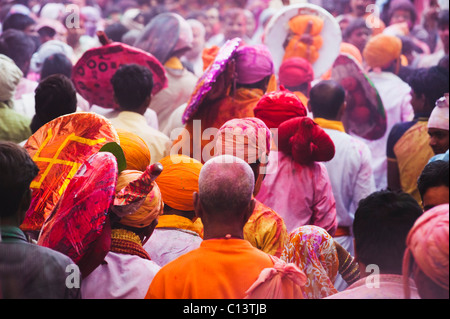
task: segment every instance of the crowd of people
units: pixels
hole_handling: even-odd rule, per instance
[[[306,1],[270,0],[187,1],[161,0],[0,0],[0,257],[0,298],[31,299],[449,299],[449,1],[427,0],[316,0]]]

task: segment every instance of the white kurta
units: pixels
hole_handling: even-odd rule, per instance
[[[155,262],[135,255],[125,254],[110,252],[105,257],[106,264],[102,264],[95,269],[90,275],[83,279],[81,286],[83,299],[144,299],[150,285],[154,277],[160,268]]]
[[[173,260],[186,253],[199,247],[203,239],[196,233],[189,230],[170,228],[156,228],[154,231],[148,241],[145,243],[144,248],[149,254],[151,259],[161,267]]]

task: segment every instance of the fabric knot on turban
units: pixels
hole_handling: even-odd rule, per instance
[[[274,72],[274,66],[272,56],[267,47],[263,45],[245,45],[237,49],[235,57],[235,63],[237,75],[237,83],[242,84],[251,84],[256,83],[273,74]]]
[[[306,83],[310,84],[314,79],[314,71],[311,63],[307,60],[303,58],[299,57],[293,57],[285,60],[281,65],[279,69],[279,78],[280,84],[289,87],[296,87]]]
[[[367,64],[372,68],[382,68],[386,67],[395,60],[400,58],[402,49],[402,44],[401,40],[397,37],[389,35],[384,34],[380,34],[371,38],[366,45],[363,52],[363,57]]]
[[[258,162],[264,165],[268,163],[268,157],[270,152],[271,140],[271,132],[264,122],[258,118],[248,117],[249,118],[234,119],[227,121],[219,130],[216,136],[216,155],[233,155],[245,161],[249,164],[257,163]]]
[[[148,226],[156,219],[163,213],[163,204],[160,190],[157,184],[153,181],[153,186],[150,192],[146,196],[139,208],[133,212],[125,215],[120,219],[120,223],[127,226],[138,228],[142,228]],[[116,192],[117,193],[124,189],[143,175],[143,172],[135,170],[125,170],[120,173],[117,181]]]
[[[305,107],[299,98],[294,93],[287,91],[276,91],[265,94],[260,100],[254,109],[255,116],[263,121],[270,128],[278,128],[280,124],[290,119],[297,117],[302,117],[308,115]]]
[[[127,165],[126,169],[131,170],[145,171],[147,167],[151,162],[151,155],[147,145],[144,140],[137,135],[128,131],[116,129],[119,137],[121,147],[124,153],[126,159]]]
[[[416,221],[409,233],[406,240],[406,249],[403,262],[403,273],[404,279],[409,277],[409,269],[411,257],[413,257],[414,261],[423,273],[439,286],[447,290],[449,289],[449,204],[443,204],[434,207],[426,212],[420,217]],[[408,294],[409,290],[406,290],[406,297],[409,298]]]
[[[278,127],[278,149],[282,152],[293,157],[295,161],[303,165],[307,165],[316,161],[329,161],[334,157],[335,151],[335,147],[333,142],[323,129],[309,117],[297,117],[284,122]]]
[[[203,167],[202,163],[190,157],[183,155],[177,155],[173,154],[162,159],[159,163],[163,166],[163,170],[159,177],[156,180],[160,189],[164,203],[174,209],[184,211],[194,211],[193,194],[194,192],[198,192],[198,180],[201,168]]]

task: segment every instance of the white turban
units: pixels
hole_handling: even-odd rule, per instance
[[[433,110],[428,121],[428,128],[433,128],[445,130],[449,130],[449,95],[447,94],[446,93],[445,97],[440,98],[436,103],[436,105]]]
[[[23,76],[22,72],[12,59],[4,55],[0,54],[0,101],[12,106],[12,101],[18,84]]]

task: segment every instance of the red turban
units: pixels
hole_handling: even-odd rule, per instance
[[[298,97],[293,93],[289,91],[276,91],[265,94],[259,101],[254,109],[255,116],[265,122],[266,125],[270,128],[278,128],[280,124],[287,120],[297,117],[302,117],[308,115],[305,107]]]
[[[298,57],[291,57],[293,58],[286,59],[281,65],[279,69],[279,78],[280,84],[289,87],[295,87],[305,83],[311,83],[314,79],[314,71],[312,66],[310,62],[304,58]]]
[[[303,165],[309,164],[315,161],[329,161],[334,157],[335,151],[335,147],[333,142],[323,129],[309,117],[297,117],[284,122],[278,127],[278,149],[284,153],[292,156],[295,161]]]

